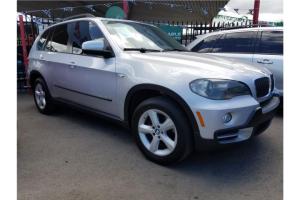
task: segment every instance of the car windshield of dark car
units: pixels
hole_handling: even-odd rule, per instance
[[[115,21],[103,20],[103,22],[110,34],[114,41],[124,50],[137,50],[142,49],[143,51],[148,50],[153,52],[156,51],[168,51],[168,50],[172,51],[176,50],[177,51],[187,51],[187,49],[180,44],[174,39],[160,29],[154,26],[149,25],[140,23],[120,21]]]

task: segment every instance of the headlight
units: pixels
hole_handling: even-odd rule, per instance
[[[230,99],[236,96],[247,95],[251,95],[251,94],[250,90],[246,84],[237,81],[221,79],[199,79],[195,80],[190,83],[190,87],[191,91],[201,96],[211,99],[217,100],[221,100]]]

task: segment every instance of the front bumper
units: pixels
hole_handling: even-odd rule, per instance
[[[248,122],[242,126],[238,127],[235,127],[227,129],[219,130],[214,133],[214,140],[219,143],[222,144],[233,143],[243,141],[248,139],[251,137],[259,134],[266,130],[269,126],[275,114],[276,114],[277,108],[279,104],[279,98],[277,97],[273,97],[268,104],[264,107],[258,107],[254,113],[253,116],[250,116]]]
[[[255,99],[250,100],[245,97],[242,97],[239,99],[234,100],[225,104],[225,108],[222,109],[222,104],[213,107],[209,107],[206,109],[197,110],[201,113],[205,122],[205,126],[198,124],[200,131],[200,136],[199,140],[208,140],[214,143],[224,144],[240,142],[249,139],[249,138],[262,132],[268,128],[276,112],[278,106],[280,102],[279,97],[275,96],[262,103],[258,103]],[[231,113],[233,119],[228,123],[224,123],[223,116],[227,113]],[[198,145],[199,141],[195,143]]]

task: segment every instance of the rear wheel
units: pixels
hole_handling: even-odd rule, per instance
[[[47,88],[46,84],[44,80],[40,78],[37,78],[34,83],[33,89],[33,93],[34,99],[36,106],[39,111],[40,112],[44,114],[50,114],[53,112],[54,108],[54,104],[52,100],[51,96]]]
[[[189,155],[192,149],[191,133],[188,121],[187,121],[183,112],[178,107],[178,106],[167,98],[161,97],[156,97],[154,98],[148,99],[141,103],[136,109],[133,115],[132,126],[136,141],[139,147],[146,157],[152,161],[156,162],[156,163],[165,165],[174,163],[184,159]]]

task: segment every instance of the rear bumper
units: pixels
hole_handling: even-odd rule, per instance
[[[214,131],[213,139],[206,140],[200,137],[196,143],[196,149],[202,149],[201,146],[202,145],[206,146],[206,144],[224,144],[235,143],[247,140],[254,136],[259,134],[266,130],[270,125],[273,118],[276,113],[280,100],[278,96],[274,96],[266,103],[257,107],[249,116],[244,124],[228,128],[221,129]]]

